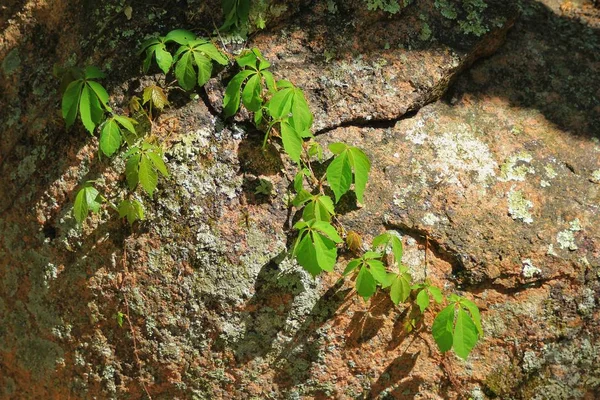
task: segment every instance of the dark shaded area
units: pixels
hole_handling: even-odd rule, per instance
[[[371,390],[363,395],[362,399],[376,399],[384,390],[388,389],[385,395],[382,396],[381,399],[413,399],[418,393],[419,385],[425,381],[422,378],[414,376],[407,380],[403,381],[411,372],[415,365],[421,352],[413,353],[409,353],[405,352],[393,361],[379,377],[377,381],[372,385]]]

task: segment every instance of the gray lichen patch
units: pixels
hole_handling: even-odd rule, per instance
[[[511,189],[508,194],[508,212],[511,217],[516,220],[520,220],[530,225],[533,221],[532,215],[530,211],[533,207],[533,202],[525,198],[523,192],[520,190],[514,191],[516,190]]]
[[[523,277],[528,278],[532,278],[537,275],[541,274],[542,270],[533,265],[531,259],[525,259],[523,260],[522,261],[522,273]]]
[[[593,171],[590,177],[590,181],[597,184],[600,184],[600,169]]]
[[[573,231],[569,229],[570,230],[564,230],[559,232],[556,239],[561,249],[568,249],[573,251],[578,249],[578,247],[575,242],[575,239]]]

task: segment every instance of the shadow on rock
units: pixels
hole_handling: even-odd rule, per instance
[[[419,391],[419,386],[425,381],[418,377],[412,377],[406,379],[413,369],[420,354],[420,351],[416,353],[404,353],[393,361],[379,377],[377,381],[372,386],[370,391],[361,397],[363,399],[374,399],[378,398],[385,399],[413,399]],[[386,393],[382,395],[385,390]]]
[[[265,356],[273,348],[273,343],[277,337],[285,328],[295,297],[304,290],[300,273],[295,271],[284,275],[277,266],[285,256],[284,251],[262,267],[256,279],[255,293],[245,307],[243,319],[246,327],[242,338],[234,344],[236,359],[246,362],[255,358]]]

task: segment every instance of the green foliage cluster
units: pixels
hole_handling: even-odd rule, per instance
[[[379,10],[392,14],[396,14],[404,8],[413,2],[413,0],[363,0],[366,4],[368,9],[372,11]]]
[[[472,34],[479,37],[488,32],[489,28],[485,23],[483,17],[483,13],[487,7],[485,0],[462,0],[461,2],[449,0],[435,0],[434,5],[444,17],[450,20],[457,20],[460,30],[465,34]]]
[[[238,71],[229,82],[224,93],[223,113],[226,118],[234,115],[243,107],[253,114],[256,127],[264,133],[264,146],[270,142],[278,143],[297,169],[290,186],[294,194],[290,205],[296,209],[299,220],[293,225],[295,240],[289,254],[313,276],[334,271],[345,242],[347,246],[357,257],[347,263],[342,275],[354,278],[357,294],[367,301],[379,290],[387,290],[393,304],[414,302],[422,314],[434,304],[448,304],[436,316],[432,328],[433,336],[441,351],[453,349],[458,356],[465,359],[483,334],[479,312],[475,304],[467,299],[451,294],[445,299],[440,289],[428,282],[415,282],[408,269],[402,262],[403,247],[399,236],[386,232],[374,238],[371,249],[364,251],[361,236],[354,232],[347,233],[336,217],[336,207],[344,197],[350,201],[352,197],[346,195],[352,191],[358,203],[363,203],[371,164],[366,154],[360,149],[341,142],[329,144],[328,149],[332,157],[325,161],[325,151],[316,140],[312,131],[313,116],[303,91],[288,80],[277,80],[269,70],[271,65],[255,47],[235,57]],[[114,113],[108,105],[109,97],[106,91],[96,80],[105,76],[95,67],[88,67],[83,70],[72,70],[63,96],[62,111],[68,127],[73,125],[78,114],[87,130],[92,134],[98,126],[100,133],[100,151],[109,157],[117,153],[123,144],[127,143],[125,177],[128,189],[132,193],[140,186],[151,198],[157,187],[159,176],[169,177],[161,147],[137,134],[135,119]],[[146,53],[142,68],[146,73],[154,60],[165,75],[173,70],[178,83],[186,91],[206,83],[213,73],[213,63],[227,66],[229,59],[209,41],[184,30],[175,30],[162,37],[152,38],[143,43],[140,53]],[[98,212],[103,202],[108,201],[87,181],[75,197],[74,216],[80,225],[90,212]],[[142,111],[142,104],[148,104],[150,120],[153,107],[160,110],[169,103],[161,87],[153,85],[143,89],[143,103],[135,96],[130,103],[130,111]],[[143,204],[129,195],[112,208],[131,224],[144,218]],[[227,21],[224,26],[244,24],[246,1],[224,1]],[[272,185],[261,183],[257,193],[271,195]],[[327,164],[326,172],[317,174],[313,168],[314,163]]]

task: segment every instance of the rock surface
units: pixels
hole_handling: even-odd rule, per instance
[[[316,3],[308,10],[291,1],[289,7],[300,10],[290,21],[275,13],[272,30],[255,35],[252,41],[273,61],[276,74],[308,90],[322,144],[340,140],[362,147],[374,164],[362,209],[348,199],[340,219],[366,241],[386,229],[401,234],[405,248],[404,261],[418,279],[426,276],[445,290],[470,297],[482,309],[485,337],[466,361],[439,353],[429,331],[434,315],[429,313],[410,335],[403,329],[412,310],[394,306],[383,293],[366,304],[352,292],[352,283],[329,273],[314,280],[285,256],[290,216],[286,207],[288,165],[274,146],[262,153],[260,134],[217,116],[220,81],[214,80],[206,92],[208,101],[171,92],[174,106],[155,122],[154,134],[165,147],[171,177],[161,181],[155,199],[144,198],[148,220],[130,228],[106,210],[77,228],[71,212],[75,190],[85,180],[98,179],[97,186],[108,193],[125,193],[122,156],[98,159],[96,139],[90,140],[80,127],[68,133],[58,115],[57,82],[47,74],[53,63],[96,62],[111,72],[110,90],[116,108],[158,76],[139,79],[138,60],[131,56],[123,63],[122,46],[135,47],[144,34],[180,26],[183,21],[202,21],[210,27],[212,2],[194,12],[179,6],[168,12],[133,1],[136,18],[128,23],[119,1],[87,9],[75,0],[68,2],[10,2],[0,10],[1,130],[6,138],[0,148],[0,398],[143,398],[147,389],[155,399],[439,398],[592,399],[600,396],[600,218],[600,63],[599,11],[588,4],[525,1],[520,4],[521,15],[503,47],[459,76],[476,58],[495,51],[514,18],[512,11],[491,2],[485,16],[501,25],[480,37],[460,33],[429,0],[406,7],[397,17],[367,13],[363,4],[338,5],[336,13]],[[261,178],[271,181],[272,196],[255,193]],[[63,25],[63,19],[89,14],[91,23]],[[354,27],[341,16],[353,14]],[[104,12],[117,29],[98,16]],[[122,328],[116,314],[125,314]],[[432,36],[422,35],[426,23]]]

